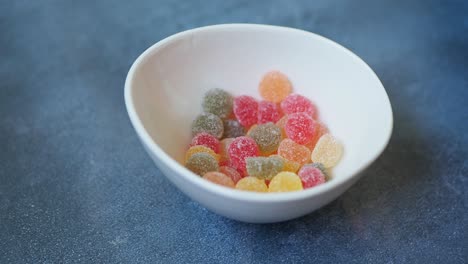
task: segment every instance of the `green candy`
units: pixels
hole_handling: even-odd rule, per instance
[[[219,170],[219,166],[217,160],[211,155],[207,153],[195,153],[188,159],[185,165],[187,169],[188,169],[198,175],[203,176],[205,173]]]
[[[256,142],[259,147],[261,154],[270,154],[274,152],[278,149],[281,139],[281,129],[273,123],[269,122],[270,123],[262,124],[258,125],[250,130],[248,136],[252,138]]]
[[[192,124],[192,136],[194,136],[200,133],[205,132],[210,134],[218,138],[218,139],[222,137],[224,130],[224,128],[222,120],[217,116],[213,114],[209,113],[202,113],[196,117]]]
[[[206,112],[214,114],[218,116],[223,119],[231,115],[233,110],[233,97],[227,92],[218,88],[214,88],[216,89],[212,89],[205,93],[202,104],[203,110]]]
[[[270,157],[252,157],[246,158],[246,167],[248,175],[254,177],[261,179],[271,180],[275,176],[282,171],[284,166],[284,162],[282,158],[275,156]]]

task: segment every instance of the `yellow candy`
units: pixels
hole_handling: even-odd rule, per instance
[[[343,147],[334,137],[329,134],[325,134],[319,139],[312,153],[311,158],[313,162],[322,163],[325,168],[330,168],[336,165],[340,160],[343,153]]]
[[[293,172],[295,173],[299,170],[300,166],[300,164],[296,162],[289,160],[286,159],[278,155],[271,155],[270,157],[274,156],[282,158],[284,163],[283,171]]]
[[[218,162],[220,158],[212,149],[202,145],[196,145],[198,146],[193,146],[188,149],[185,155],[185,162],[186,164],[188,160],[193,154],[198,153],[207,153],[214,157]]]
[[[301,180],[297,174],[290,172],[280,172],[271,180],[268,191],[271,192],[287,192],[294,191],[303,190],[303,188]]]
[[[250,177],[245,177],[238,181],[235,187],[236,189],[249,191],[258,192],[267,192],[268,188],[264,180],[248,176]]]

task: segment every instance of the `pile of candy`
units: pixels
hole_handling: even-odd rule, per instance
[[[260,192],[283,192],[300,190],[313,187],[323,183],[327,180],[327,170],[336,165],[342,156],[343,147],[328,131],[325,125],[318,120],[318,112],[316,106],[306,97],[292,93],[292,84],[283,73],[277,71],[267,72],[260,83],[258,88],[263,101],[258,101],[251,96],[243,95],[236,97],[221,89],[212,89],[204,95],[202,106],[204,112],[196,117],[192,124],[192,132],[193,138],[185,156],[185,166],[193,172],[214,183],[235,189]]]

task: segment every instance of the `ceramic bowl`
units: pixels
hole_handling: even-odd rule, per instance
[[[339,196],[358,180],[362,173],[382,152],[390,139],[393,123],[392,110],[386,91],[376,75],[366,63],[350,51],[336,43],[319,35],[296,29],[275,26],[246,24],[227,24],[198,28],[175,34],[151,46],[137,58],[128,73],[125,85],[125,102],[130,119],[143,146],[162,173],[181,191],[213,212],[240,221],[259,223],[279,222],[303,216],[327,204]],[[285,193],[254,193],[225,188],[207,181],[192,173],[183,166],[183,157],[191,138],[191,122],[201,111],[201,98],[207,90],[217,87],[225,89],[235,95],[247,94],[259,98],[257,87],[262,75],[271,70],[278,70],[286,74],[292,82],[296,92],[309,98],[318,106],[320,117],[327,125],[331,133],[343,143],[344,154],[340,162],[333,170],[332,179],[324,184],[307,190]]]

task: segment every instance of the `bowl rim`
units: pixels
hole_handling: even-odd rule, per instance
[[[131,122],[134,128],[144,145],[172,170],[187,181],[201,189],[215,195],[218,195],[241,201],[246,201],[263,203],[268,202],[281,202],[306,199],[326,193],[338,188],[359,175],[364,170],[368,167],[380,156],[387,146],[392,134],[393,128],[393,113],[390,101],[387,93],[379,78],[366,62],[348,49],[337,43],[329,39],[314,33],[299,29],[280,26],[260,24],[249,24],[235,23],[233,24],[221,24],[199,27],[180,32],[167,37],[152,45],[139,55],[130,68],[125,81],[124,98],[127,111]],[[201,178],[190,171],[171,157],[163,150],[159,146],[147,132],[135,109],[132,92],[133,88],[133,80],[137,71],[149,57],[165,46],[180,39],[200,32],[224,30],[236,30],[234,29],[273,31],[287,31],[305,35],[317,39],[344,51],[359,63],[361,63],[379,83],[384,93],[384,99],[388,107],[390,125],[384,140],[361,166],[357,167],[341,178],[333,179],[313,188],[293,192],[273,193],[258,193],[239,190],[229,188],[215,184]]]

